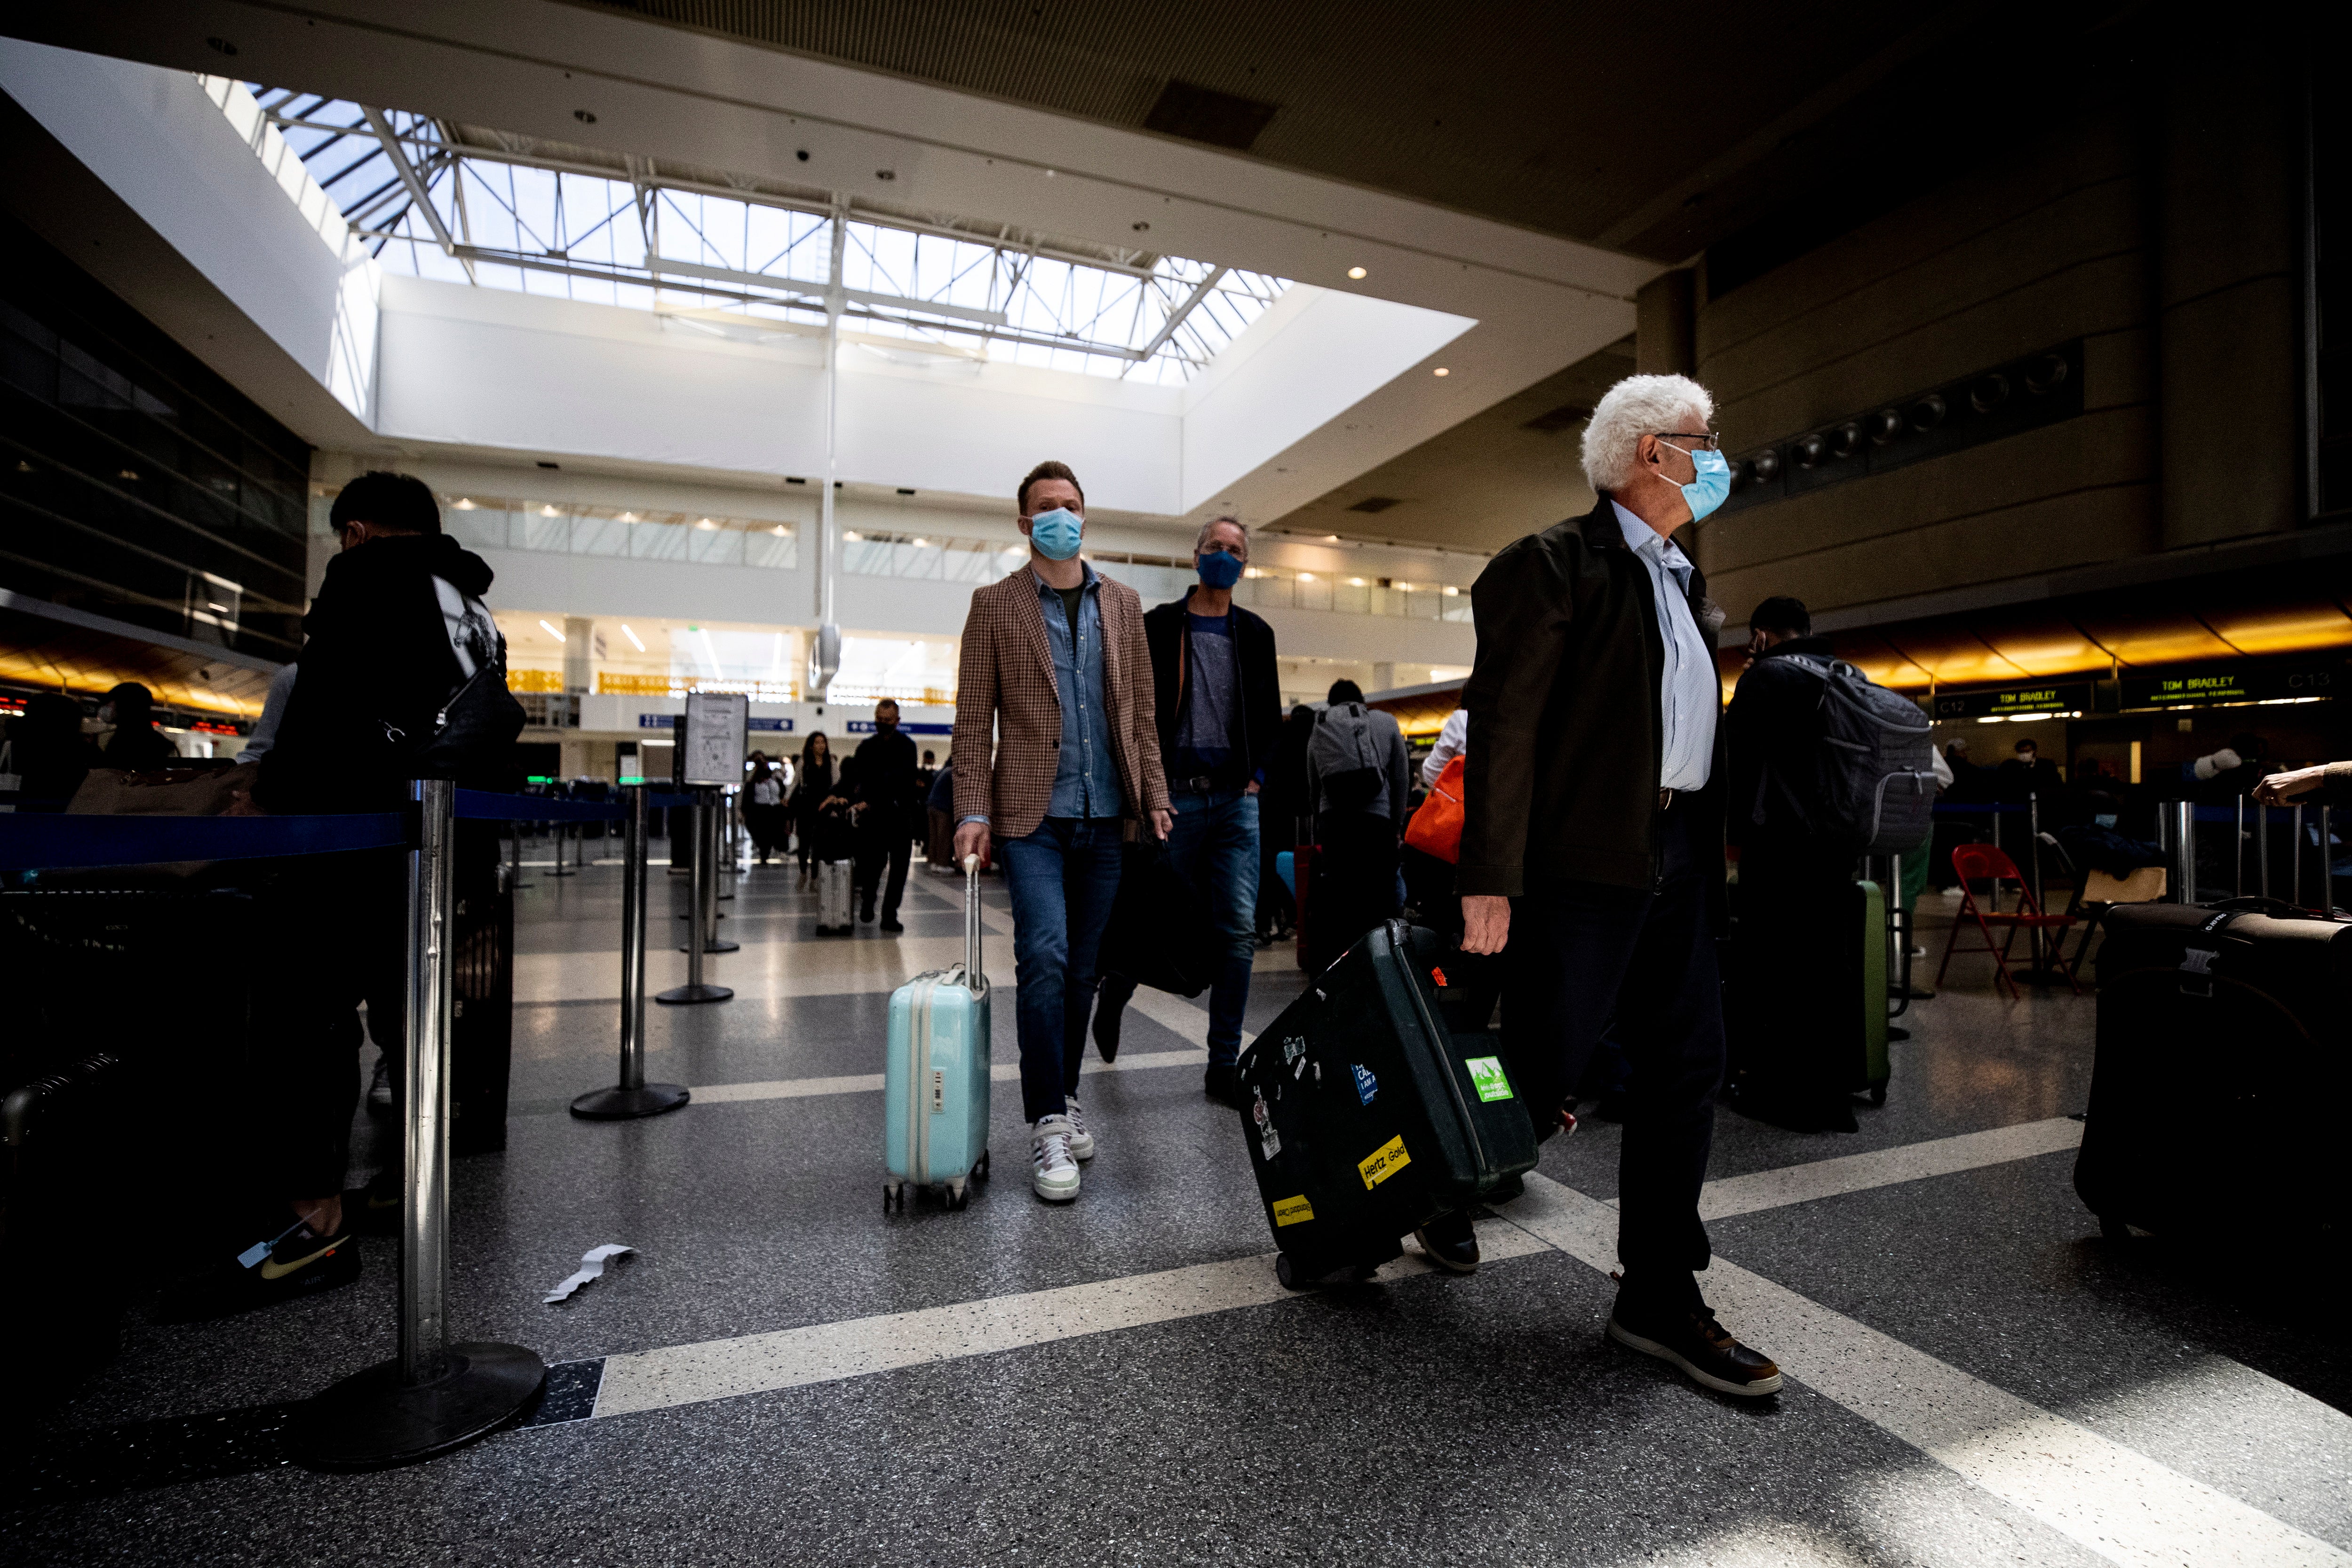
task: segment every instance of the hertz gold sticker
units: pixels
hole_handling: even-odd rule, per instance
[[[1315,1217],[1309,1200],[1303,1194],[1275,1202],[1272,1210],[1274,1224],[1277,1228],[1299,1223],[1311,1221]]]
[[[1372,1189],[1410,1163],[1410,1158],[1400,1135],[1393,1138],[1359,1163],[1359,1170],[1368,1190]]]

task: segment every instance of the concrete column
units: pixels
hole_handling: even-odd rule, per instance
[[[1667,271],[1639,289],[1636,301],[1635,368],[1637,374],[1678,374],[1695,376],[1696,368],[1695,316],[1696,305],[1696,274],[1690,268]]]
[[[1397,683],[1395,678],[1395,664],[1389,662],[1377,662],[1372,665],[1372,690],[1382,691],[1393,689]]]
[[[587,694],[593,688],[592,668],[595,632],[593,621],[587,617],[567,616],[564,623],[563,679],[565,692]]]
[[[2168,548],[2296,527],[2305,514],[2300,479],[2300,87],[2298,73],[2261,28],[2237,37],[2185,35],[2168,63],[2162,102],[2158,237],[2159,411],[2163,545]]]

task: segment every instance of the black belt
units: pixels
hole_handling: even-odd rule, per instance
[[[1213,776],[1201,775],[1183,779],[1170,779],[1171,791],[1187,791],[1204,794],[1212,792],[1214,787]]]

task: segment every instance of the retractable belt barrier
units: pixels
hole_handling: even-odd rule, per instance
[[[584,1119],[611,1120],[653,1115],[688,1102],[685,1088],[645,1080],[647,810],[656,807],[694,808],[702,847],[716,844],[698,795],[630,786],[620,803],[575,802],[457,788],[446,781],[418,781],[402,812],[195,817],[0,813],[0,868],[44,870],[278,858],[402,848],[409,858],[406,1037],[404,1043],[404,1192],[397,1357],[344,1379],[303,1405],[293,1425],[296,1446],[310,1462],[331,1468],[370,1468],[425,1459],[499,1426],[539,1393],[545,1363],[527,1348],[493,1342],[452,1342],[446,1320],[453,959],[456,946],[455,825],[459,818],[515,823],[615,821],[626,824],[620,1084],[581,1098],[572,1109]],[[692,973],[699,981],[702,942],[696,940]]]

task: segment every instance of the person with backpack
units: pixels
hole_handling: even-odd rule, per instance
[[[1750,614],[1749,659],[1724,716],[1730,797],[1727,837],[1739,848],[1738,909],[1727,1031],[1733,1080],[1727,1099],[1744,1114],[1798,1131],[1854,1131],[1849,1066],[1840,1052],[1853,999],[1820,984],[1830,942],[1852,941],[1847,920],[1857,857],[1843,824],[1830,819],[1820,787],[1825,670],[1836,658],[1829,640],[1812,636],[1809,612],[1796,598],[1768,597]]]
[[[345,484],[329,514],[341,546],[305,618],[299,669],[252,793],[253,805],[269,815],[403,811],[415,778],[454,776],[466,786],[506,790],[520,784],[512,752],[524,715],[506,686],[506,646],[483,599],[494,578],[488,564],[443,531],[438,500],[419,479],[373,470]],[[276,1103],[262,1121],[278,1141],[278,1173],[297,1222],[244,1282],[260,1299],[294,1295],[355,1279],[359,1262],[341,1200],[358,1086],[359,1004],[379,1049],[397,1061],[404,1047],[408,921],[406,851],[395,848],[309,857],[279,867],[273,892],[285,914],[284,987],[263,1032],[273,1053]],[[455,858],[459,900],[495,887],[499,824],[459,822]],[[397,1155],[369,1186],[370,1208],[397,1204]]]
[[[1409,753],[1395,717],[1366,707],[1358,684],[1343,679],[1332,685],[1308,742],[1308,799],[1313,805],[1316,846],[1310,900],[1316,915],[1308,926],[1308,973],[1320,974],[1360,936],[1398,913],[1400,848],[1412,779]]]

